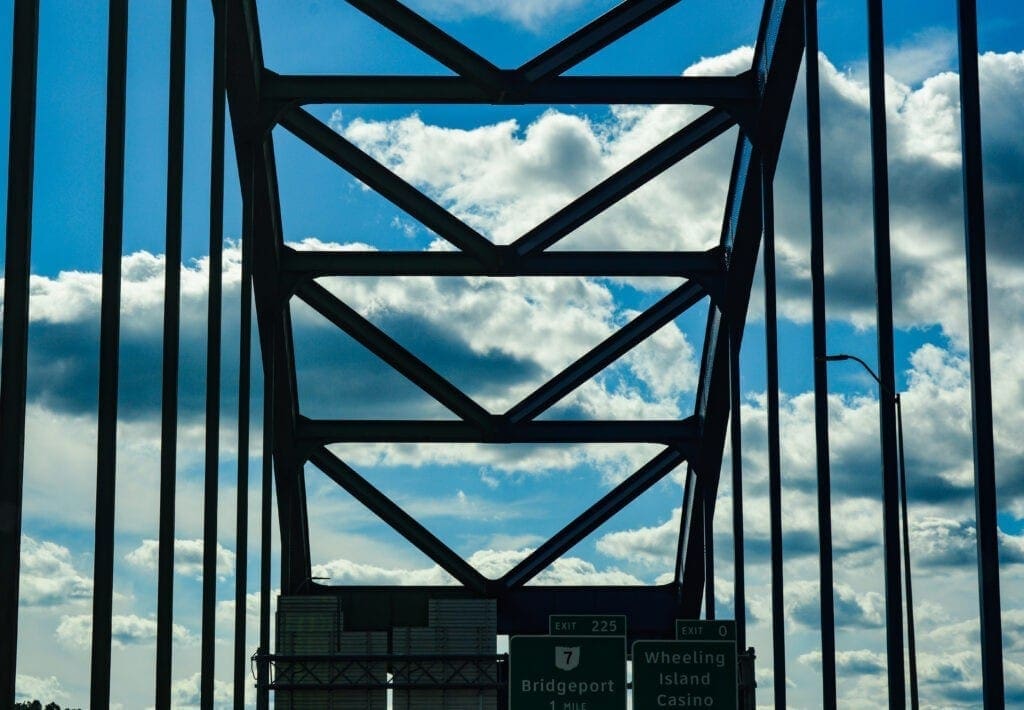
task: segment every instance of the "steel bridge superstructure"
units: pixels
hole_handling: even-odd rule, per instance
[[[214,0],[209,327],[201,699],[212,708],[220,359],[225,125],[229,119],[243,208],[239,451],[249,450],[249,305],[252,298],[265,386],[258,706],[266,707],[273,684],[270,664],[317,664],[318,658],[270,654],[270,521],[274,498],[280,534],[282,596],[336,598],[353,630],[387,630],[425,618],[428,601],[457,599],[494,601],[498,634],[545,634],[550,613],[628,614],[634,638],[669,638],[674,620],[713,615],[714,567],[710,531],[727,437],[731,431],[736,608],[740,648],[745,648],[742,483],[739,419],[739,354],[759,256],[764,255],[768,373],[773,626],[781,625],[783,611],[777,353],[775,339],[773,178],[800,69],[806,56],[817,58],[816,4],[811,0],[766,0],[750,69],[731,76],[582,76],[566,72],[646,23],[654,23],[679,0],[627,0],[517,68],[500,68],[397,0],[348,0],[349,4],[453,72],[443,76],[290,75],[264,64],[256,0]],[[698,117],[508,244],[494,243],[308,111],[312,104],[592,105],[675,104],[707,107]],[[321,278],[469,276],[503,280],[551,277],[674,277],[684,282],[504,412],[489,411],[340,298]],[[660,451],[500,577],[487,578],[329,447],[336,444],[422,443],[463,444],[656,444]],[[23,481],[38,3],[16,0],[4,294],[0,503],[0,579],[18,580]],[[103,294],[92,657],[92,707],[109,705],[120,270],[124,172],[127,0],[111,0],[110,5],[104,210]],[[986,706],[997,707],[1003,695],[981,184],[974,2],[960,4],[966,207],[970,278],[983,668]],[[291,248],[283,228],[273,129],[285,130],[448,242],[447,251],[310,251]],[[705,251],[560,251],[560,241],[708,143],[737,135],[719,245]],[[291,307],[298,302],[319,314],[451,412],[452,419],[319,419],[306,416],[298,386]],[[681,420],[547,419],[541,415],[681,314],[700,305],[708,308],[693,412]],[[370,587],[321,585],[313,578],[305,478],[307,465],[319,470],[442,568],[458,583],[448,587]],[[540,572],[677,469],[686,474],[672,582],[653,586],[560,587],[533,584]],[[821,188],[816,60],[806,72],[814,297],[822,637],[823,707],[836,705],[823,299]],[[168,268],[165,314],[156,706],[170,707],[178,337],[180,284]],[[879,291],[879,385],[892,394],[894,386],[880,1],[869,0],[876,256]],[[906,503],[896,460],[896,409],[882,405],[887,656],[890,706],[905,704],[899,503]],[[172,0],[167,263],[181,263],[185,1]],[[239,461],[234,675],[236,708],[244,703],[247,574],[248,463]],[[13,704],[17,648],[18,584],[0,584],[0,704]],[[785,706],[784,635],[776,633],[772,656],[776,706]],[[503,687],[485,660],[467,656],[469,686]],[[378,686],[390,681],[369,670],[349,687]],[[345,662],[373,666],[374,658],[356,655]],[[916,682],[911,651],[911,696],[916,705]]]

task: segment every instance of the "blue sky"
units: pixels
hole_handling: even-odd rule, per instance
[[[106,18],[103,2],[43,3],[41,19],[29,401],[19,692],[75,706],[86,704],[95,455],[96,345],[102,199]],[[954,3],[911,3],[886,3],[898,383],[904,395],[923,702],[934,707],[978,704],[979,686],[961,224]],[[684,123],[693,112],[671,107],[321,107],[311,111],[488,236],[507,241]],[[163,270],[168,44],[166,2],[132,4],[129,64],[119,501],[115,598],[115,699],[127,708],[147,706],[153,694],[155,540],[159,446],[159,347]],[[562,279],[488,282],[412,278],[324,283],[487,407],[501,410],[675,286],[667,281]],[[379,446],[337,451],[486,573],[499,574],[586,504],[578,490],[602,491],[657,452],[629,447],[475,447]],[[1015,124],[1024,108],[1024,13],[1009,1],[979,3],[996,406],[1007,682],[1015,698],[1024,693],[1024,544],[1023,371],[1015,355],[1024,344],[1021,313],[1024,145]],[[787,657],[793,706],[815,707],[818,695],[813,449],[804,117],[798,90],[779,168],[777,198],[784,495],[786,501]],[[820,3],[830,350],[875,360],[863,3]],[[189,5],[178,551],[175,676],[177,704],[192,705],[197,688],[202,419],[208,200],[210,8],[199,1]],[[830,369],[841,697],[845,705],[872,707],[884,687],[877,417],[873,382],[851,362]],[[432,234],[280,129],[275,129],[286,239],[300,245],[431,248]],[[717,240],[731,149],[729,133],[565,241],[565,248],[702,248]],[[267,67],[282,72],[447,73],[341,1],[259,1]],[[685,2],[574,70],[580,73],[737,73],[747,63],[759,16],[753,2]],[[550,416],[673,417],[690,412],[703,323],[701,311],[682,317],[579,391]],[[433,415],[426,397],[296,305],[300,397],[307,414]],[[443,580],[438,570],[311,468],[308,489],[316,571],[340,583]],[[680,486],[676,475],[653,489],[544,573],[548,582],[651,583],[670,570]],[[517,66],[615,3],[608,0],[416,0],[411,5],[502,67]],[[744,348],[744,415],[750,635],[759,657],[759,702],[771,703],[763,341],[757,283]],[[238,252],[229,244],[225,274],[226,334],[220,544],[224,547],[217,676],[228,693],[234,526],[234,385],[237,369]],[[732,608],[728,485],[718,499],[719,613]],[[224,229],[235,240],[240,225],[236,174],[229,154]],[[0,92],[9,92],[10,53],[0,53]],[[9,48],[11,4],[6,2],[0,25]],[[361,377],[338,377],[338,370],[356,365]],[[367,396],[387,391],[386,406]]]

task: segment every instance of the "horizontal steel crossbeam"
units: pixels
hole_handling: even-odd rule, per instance
[[[698,252],[654,251],[646,252],[604,251],[566,251],[546,252],[520,257],[509,245],[496,246],[498,261],[492,266],[485,265],[473,257],[460,252],[394,251],[381,252],[319,251],[297,250],[285,247],[281,259],[283,272],[297,277],[312,278],[331,276],[477,276],[511,277],[522,276],[564,276],[639,277],[674,276],[705,281],[726,275],[726,251],[720,247]]]
[[[699,434],[697,418],[692,416],[682,420],[621,421],[598,420],[566,421],[554,420],[532,421],[510,424],[502,417],[492,415],[492,425],[482,432],[478,427],[462,421],[424,420],[317,420],[301,417],[298,426],[297,439],[300,445],[315,446],[333,443],[489,443],[493,444],[510,443],[653,443],[689,447],[697,442]]]
[[[283,75],[265,69],[261,82],[262,97],[266,101],[301,105],[310,104],[485,104],[508,105],[546,104],[654,104],[704,105],[722,107],[754,102],[757,97],[756,86],[750,71],[734,76],[625,76],[621,77],[583,76],[556,77],[534,84],[517,82],[515,72],[503,70],[498,74],[499,89],[485,88],[463,77],[386,75],[382,76],[336,75]]]

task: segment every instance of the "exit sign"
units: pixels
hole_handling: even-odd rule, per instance
[[[625,710],[627,693],[626,672],[626,651],[624,638],[598,635],[584,636],[515,636],[510,639],[509,696],[511,710]]]
[[[738,674],[735,621],[676,620],[676,641],[636,641],[632,647],[633,667],[633,702],[635,708],[682,707],[712,707],[722,709],[738,708]]]
[[[582,615],[562,614],[562,615],[549,615],[549,634],[554,635],[589,636],[626,636],[626,615]]]

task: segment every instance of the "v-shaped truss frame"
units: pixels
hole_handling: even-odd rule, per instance
[[[297,76],[276,74],[263,65],[254,0],[228,0],[228,92],[245,208],[244,233],[254,249],[253,277],[263,358],[273,404],[273,450],[282,550],[282,590],[289,594],[312,589],[303,466],[311,462],[453,576],[469,595],[497,598],[502,633],[535,632],[551,610],[628,612],[633,628],[655,636],[670,631],[672,618],[698,615],[705,583],[704,519],[716,496],[730,400],[729,353],[741,338],[761,236],[763,181],[772,179],[803,48],[802,8],[796,0],[766,0],[752,68],[735,76],[564,76],[566,71],[675,4],[679,0],[628,0],[514,70],[499,68],[396,0],[351,0],[347,2],[455,72],[453,76]],[[301,107],[313,103],[578,104],[693,104],[709,106],[708,111],[507,245],[496,245]],[[386,276],[675,276],[686,281],[504,413],[491,413],[315,281],[320,276]],[[598,500],[498,580],[488,579],[326,447],[338,442],[422,442],[537,443],[643,442],[661,444],[664,450]],[[292,250],[283,240],[271,128],[280,125],[456,247],[448,252],[321,252]],[[695,151],[737,125],[739,132],[719,247],[703,252],[551,252],[552,245]],[[315,420],[303,416],[297,391],[289,302],[298,298],[387,363],[458,417],[451,421]],[[548,421],[537,417],[674,318],[704,299],[711,299],[694,412],[680,421]],[[684,465],[692,472],[683,507],[674,582],[663,586],[633,588],[547,588],[523,585],[674,469]]]

